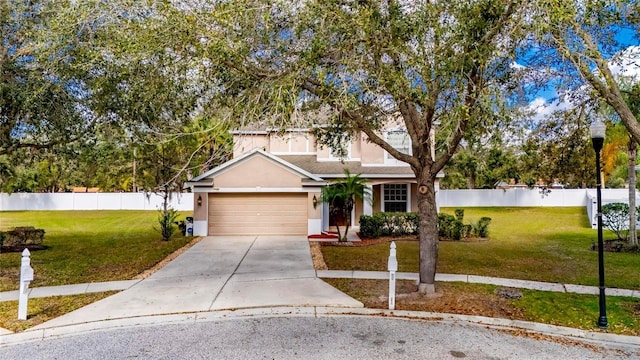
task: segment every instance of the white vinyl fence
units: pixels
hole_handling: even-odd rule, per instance
[[[7,194],[1,193],[0,198],[0,211],[52,210],[156,210],[162,207],[162,196],[156,194],[134,193],[19,193]],[[178,211],[193,211],[193,193],[176,193],[171,197],[170,206]]]
[[[507,190],[495,189],[488,189],[486,190],[441,190],[437,193],[436,200],[440,207],[539,207],[543,206],[564,207],[568,207],[585,206],[587,202],[586,189],[553,189],[544,196],[538,189],[511,189]]]
[[[559,207],[576,207],[585,206],[593,229],[597,227],[597,202],[595,189],[554,189],[543,195],[539,189],[521,189],[499,190],[489,189],[491,190],[442,190],[437,193],[436,200],[439,207]],[[628,203],[628,189],[602,189],[602,204],[617,202]],[[640,204],[640,200],[637,193],[635,202]]]
[[[592,226],[596,227],[596,191],[592,189],[553,189],[544,195],[537,189],[512,189],[508,190],[491,189],[487,190],[440,190],[436,195],[438,207],[585,207],[588,215],[591,220]],[[162,199],[160,195],[139,193],[16,193],[12,194],[0,194],[0,211],[49,210],[155,210],[160,208],[162,204]],[[171,207],[181,211],[193,211],[193,193],[179,193],[172,196]],[[603,204],[615,202],[628,202],[628,189],[602,189]],[[636,202],[640,204],[640,199]]]

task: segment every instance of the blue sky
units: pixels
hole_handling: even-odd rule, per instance
[[[616,54],[602,54],[607,58],[611,60],[609,66],[614,75],[624,75],[640,81],[640,43],[635,29],[625,28],[619,28],[614,38],[618,43]],[[562,79],[553,79],[544,86],[538,89],[529,96],[529,108],[535,112],[534,119],[542,119],[555,110],[574,107],[571,103],[558,97],[558,88],[569,93],[581,90],[575,87],[567,89],[558,85],[566,85],[566,80]],[[580,77],[577,73],[572,76]],[[579,82],[576,86],[580,86]]]

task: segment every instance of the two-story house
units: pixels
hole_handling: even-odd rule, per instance
[[[408,165],[395,159],[380,147],[367,141],[365,134],[352,139],[346,146],[347,156],[340,159],[332,149],[317,145],[313,133],[308,129],[289,129],[283,132],[269,131],[234,131],[234,154],[233,159],[187,182],[194,194],[194,235],[235,235],[276,234],[309,235],[329,231],[335,220],[330,215],[328,205],[320,202],[321,188],[344,176],[344,168],[367,179],[373,195],[373,202],[363,201],[356,203],[351,223],[357,228],[360,215],[378,212],[394,212],[417,211],[415,176]],[[410,137],[402,127],[394,126],[386,129],[383,134],[387,142],[404,153],[411,153]]]

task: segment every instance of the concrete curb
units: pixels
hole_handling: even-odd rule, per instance
[[[265,317],[295,317],[372,316],[399,319],[469,325],[487,327],[495,329],[530,333],[563,338],[607,347],[640,350],[640,337],[594,332],[571,328],[523,321],[475,316],[425,312],[356,308],[314,307],[266,307],[177,314],[160,315],[115,319],[32,330],[27,330],[20,333],[0,335],[0,347],[76,335],[98,331],[105,331],[124,328],[140,327],[173,324],[192,324],[203,322],[236,320]]]

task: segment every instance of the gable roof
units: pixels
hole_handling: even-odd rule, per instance
[[[299,167],[263,150],[260,148],[256,148],[238,157],[224,163],[192,179],[185,184],[185,186],[190,186],[196,183],[216,175],[235,165],[245,161],[256,156],[261,156],[282,166],[288,170],[295,173],[300,176],[319,182],[323,182],[323,179]]]

